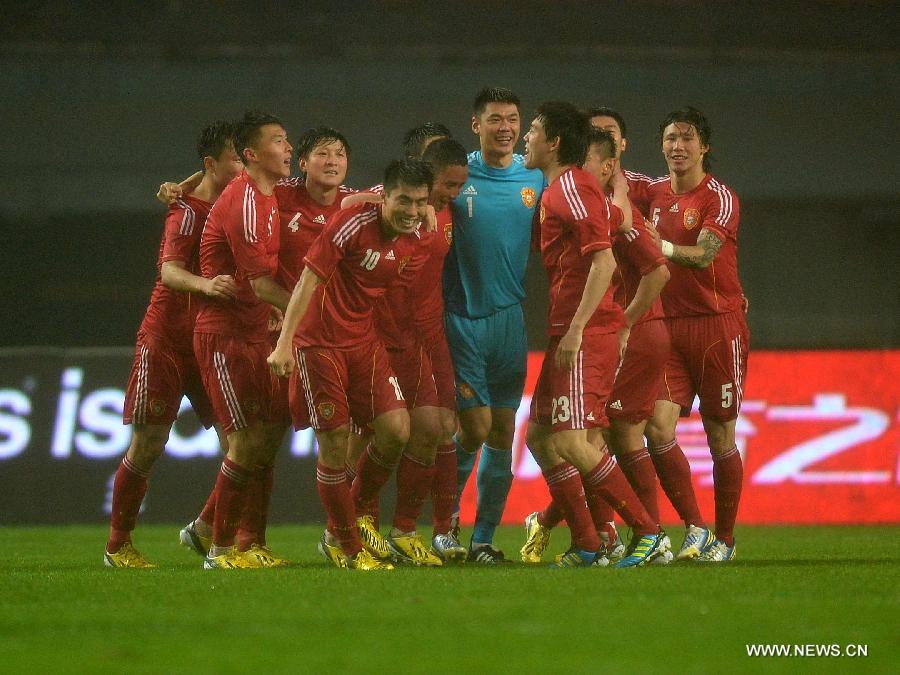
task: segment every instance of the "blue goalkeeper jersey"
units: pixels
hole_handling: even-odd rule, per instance
[[[530,250],[533,217],[544,186],[542,171],[526,168],[522,155],[514,155],[510,166],[503,168],[490,167],[484,162],[480,150],[468,155],[468,180],[457,198],[451,205],[453,218],[453,242],[444,265],[443,284],[446,311],[468,318],[481,318],[521,302],[525,298],[524,281]]]

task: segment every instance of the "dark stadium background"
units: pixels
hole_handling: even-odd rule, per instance
[[[469,127],[471,99],[483,85],[509,86],[523,98],[523,127],[542,99],[568,99],[580,105],[606,105],[622,111],[629,128],[625,167],[656,176],[665,172],[656,137],[658,122],[666,112],[690,103],[704,111],[713,125],[714,174],[733,187],[743,201],[739,244],[741,277],[751,304],[749,319],[754,349],[892,348],[900,346],[900,253],[897,140],[900,99],[900,59],[894,2],[773,3],[649,1],[627,3],[559,2],[313,2],[31,2],[5,14],[0,30],[0,229],[2,237],[0,348],[119,347],[117,365],[131,347],[152,287],[164,210],[153,197],[161,180],[182,178],[197,169],[193,146],[200,127],[215,118],[235,118],[250,107],[280,114],[294,139],[309,127],[326,123],[345,132],[353,147],[348,184],[359,188],[380,181],[380,168],[397,155],[403,131],[426,120],[443,121],[471,149],[478,147]],[[77,351],[2,350],[3,385],[58,397],[60,364]],[[30,451],[5,467],[0,511],[46,488],[20,477],[45,471]],[[546,306],[544,271],[532,260],[526,306],[531,348],[542,349]],[[53,469],[55,478],[95,472],[90,463],[75,459]],[[60,516],[62,506],[25,517],[46,523]],[[206,489],[212,461],[189,474]],[[35,440],[53,423],[34,419]],[[304,503],[315,509],[315,496],[307,488]],[[116,464],[110,459],[102,472],[105,480]],[[125,386],[118,374],[105,385]]]

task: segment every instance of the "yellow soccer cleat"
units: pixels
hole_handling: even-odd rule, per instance
[[[259,565],[232,546],[225,553],[215,556],[205,555],[203,569],[250,569],[259,567]]]
[[[135,568],[148,569],[157,568],[157,565],[151,563],[138,551],[134,548],[130,542],[125,542],[116,553],[104,552],[104,562],[107,567],[116,568]]]
[[[336,567],[346,569],[348,566],[348,559],[339,545],[329,543],[327,530],[322,536],[318,544],[318,551],[322,556]]]
[[[372,570],[393,570],[394,566],[389,562],[375,558],[369,551],[363,549],[352,558],[348,558],[348,566],[352,569],[363,570],[367,571]]]
[[[290,561],[280,558],[273,553],[270,548],[262,546],[258,544],[252,544],[250,548],[241,553],[246,557],[251,559],[255,567],[265,568],[282,567],[288,566],[292,564]]]
[[[393,556],[391,548],[388,542],[381,534],[376,527],[373,515],[364,515],[357,518],[357,529],[363,546],[371,555],[380,560],[390,560]]]
[[[538,520],[538,512],[533,512],[525,518],[526,540],[524,545],[520,550],[521,560],[526,563],[534,564],[538,564],[542,561],[542,557],[549,543],[551,534],[551,530],[541,525]]]
[[[413,532],[409,534],[392,536],[388,539],[388,543],[397,560],[410,563],[421,566],[435,567],[443,564],[441,559],[427,548],[418,533]]]

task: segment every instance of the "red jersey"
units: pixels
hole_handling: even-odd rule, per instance
[[[380,204],[363,204],[338,212],[311,247],[304,261],[323,281],[313,298],[295,336],[295,344],[301,347],[326,346],[332,349],[350,349],[372,339],[375,334],[373,309],[388,287],[414,277],[424,258],[419,232],[388,237],[383,234],[381,226],[382,208]]]
[[[318,203],[310,195],[302,179],[298,178],[290,178],[278,182],[275,187],[275,194],[278,204],[280,223],[280,245],[277,281],[290,292],[299,280],[303,267],[303,260],[312,244],[322,231],[327,221],[340,210],[341,199],[356,191],[346,186],[339,186],[334,204],[326,206]]]
[[[192,352],[192,337],[198,304],[191,293],[172,290],[163,285],[161,278],[161,266],[168,261],[181,261],[188,272],[199,275],[199,249],[201,234],[212,204],[189,195],[175,201],[169,208],[165,221],[165,225],[158,258],[156,282],[140,330],[168,339],[177,351]]]
[[[201,239],[200,250],[200,265],[203,276],[209,278],[224,274],[233,275],[238,288],[236,299],[227,301],[204,299],[196,320],[195,332],[237,336],[248,342],[267,340],[267,322],[271,309],[270,305],[257,298],[250,283],[252,279],[276,275],[279,243],[278,206],[275,196],[263,194],[245,170],[229,183],[210,211]]]
[[[651,219],[650,206],[652,199],[652,191],[655,184],[669,181],[669,175],[665,176],[654,178],[639,173],[625,170],[624,172],[629,188],[628,198],[632,205],[637,208],[644,218]]]
[[[672,192],[670,180],[654,181],[647,185],[650,196],[651,218],[662,238],[680,246],[695,246],[700,232],[705,228],[721,240],[722,246],[712,263],[705,269],[690,268],[674,263],[669,264],[671,278],[661,295],[664,310],[667,317],[721,314],[741,310],[743,293],[737,270],[737,235],[739,223],[739,200],[732,190],[708,173],[696,188],[687,193],[677,194]]]
[[[615,301],[625,310],[632,301],[642,277],[661,266],[665,266],[667,262],[660,249],[649,233],[637,208],[632,206],[633,224],[632,229],[627,232],[616,232],[613,237],[613,252],[618,264],[611,280]],[[663,318],[661,300],[657,297],[635,325],[651,320]]]
[[[442,288],[442,281],[444,262],[452,243],[453,227],[451,210],[449,206],[436,214],[437,231],[422,233],[428,253],[428,257],[417,277],[412,283],[410,296],[415,310],[415,326],[420,333],[426,334],[436,326],[443,326],[444,303]]]
[[[582,169],[574,167],[566,171],[543,192],[539,212],[541,254],[548,274],[550,289],[550,301],[548,334],[553,336],[565,334],[580,303],[592,261],[592,253],[611,247],[610,232],[617,230],[623,220],[623,214],[601,191],[595,177]],[[625,326],[622,308],[613,300],[613,290],[612,283],[585,327],[584,333],[603,333],[614,332]]]

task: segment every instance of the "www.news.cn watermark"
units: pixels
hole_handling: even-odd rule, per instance
[[[862,644],[850,644],[844,645],[834,643],[830,644],[745,644],[747,656],[756,657],[868,657],[868,645]]]

